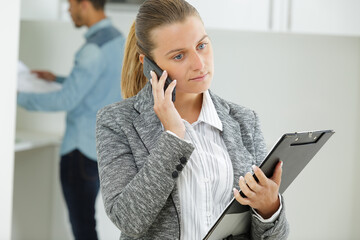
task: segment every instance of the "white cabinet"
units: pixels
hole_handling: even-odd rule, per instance
[[[57,20],[59,17],[60,10],[59,12],[60,1],[58,0],[21,0],[21,4],[20,10],[21,8],[21,13],[20,15],[22,20]]]
[[[261,31],[273,31],[303,33],[341,35],[360,35],[360,0],[227,0],[223,1],[215,0],[188,0],[200,13],[207,28],[227,29]]]
[[[215,0],[188,0],[188,2],[194,6],[199,12],[205,24],[206,28],[228,29],[247,30],[255,30],[266,31],[269,29],[270,19],[270,0],[227,0],[223,1]]]
[[[247,30],[254,31],[275,31],[301,33],[341,35],[360,35],[360,0],[226,0],[222,1],[216,0],[186,0],[198,10],[205,24],[206,28],[217,29]],[[68,6],[68,2],[64,0],[21,0],[21,19],[32,20],[70,20],[67,10]],[[122,14],[136,13],[138,6],[128,9],[126,4],[120,4],[108,3],[106,8],[108,13],[120,12]]]
[[[269,9],[271,16],[270,21],[270,29],[268,30],[286,32],[290,30],[290,14],[289,16],[291,5],[291,0],[271,0],[270,3],[270,11]]]
[[[47,240],[51,239],[52,230],[51,225],[53,217],[53,211],[52,206],[54,199],[53,200],[55,182],[58,183],[58,172],[55,170],[58,163],[59,153],[60,137],[48,134],[17,130],[16,135],[15,153],[13,201],[12,218],[12,240],[30,239]]]
[[[360,0],[292,0],[291,13],[291,31],[299,33],[314,33],[340,35],[360,35]]]

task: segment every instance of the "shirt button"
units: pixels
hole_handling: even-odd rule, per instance
[[[207,217],[211,217],[212,215],[209,211],[207,214]]]
[[[182,164],[186,164],[187,160],[186,157],[182,157],[181,156],[180,161]]]
[[[173,171],[172,173],[172,177],[175,178],[177,178],[179,174],[178,175],[178,171]]]
[[[204,182],[207,183],[209,182],[209,179],[208,178],[204,178]]]

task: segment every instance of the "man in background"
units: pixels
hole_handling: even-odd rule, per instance
[[[96,113],[101,108],[111,103],[121,100],[120,90],[121,68],[125,40],[122,34],[112,26],[111,22],[105,15],[104,10],[105,0],[69,0],[69,11],[76,28],[86,26],[88,30],[85,35],[86,42],[76,54],[73,68],[68,78],[60,77],[46,71],[33,71],[38,77],[48,81],[55,81],[62,84],[62,90],[48,93],[19,93],[17,103],[28,110],[37,111],[66,111],[66,129],[61,148],[60,176],[63,194],[65,199],[74,236],[76,240],[84,239],[89,240],[98,239],[96,230],[95,211],[95,202],[99,189],[99,182],[96,151],[95,136]]]

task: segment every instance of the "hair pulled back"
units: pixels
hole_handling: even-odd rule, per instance
[[[124,99],[136,95],[146,84],[147,80],[143,73],[143,67],[139,59],[140,53],[153,59],[152,50],[156,47],[151,38],[151,31],[162,26],[175,23],[182,22],[189,16],[196,16],[200,17],[197,11],[194,7],[184,0],[147,0],[141,5],[135,21],[132,25],[126,42],[123,62],[121,82],[122,95]]]
[[[105,5],[106,1],[107,0],[87,0],[92,3],[93,7],[97,10],[104,10]],[[81,2],[83,0],[77,0],[77,2]]]

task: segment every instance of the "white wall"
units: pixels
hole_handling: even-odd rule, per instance
[[[336,133],[285,193],[287,215],[291,225],[290,239],[355,239],[360,236],[358,228],[360,209],[356,205],[359,195],[357,171],[360,165],[357,161],[360,155],[357,145],[359,138],[355,136],[360,130],[358,126],[359,119],[360,43],[358,38],[262,33],[254,33],[214,30],[208,30],[214,44],[215,58],[215,74],[212,89],[221,96],[240,104],[253,108],[260,114],[263,129],[268,145],[272,145],[283,132],[332,128]],[[21,34],[20,58],[33,67],[50,69],[60,73],[67,73],[71,67],[74,52],[82,41],[82,33],[73,29],[71,23],[49,22],[22,22]],[[27,122],[39,121],[39,125],[49,129],[55,127],[58,132],[62,131],[63,120],[49,115],[37,115],[21,112],[23,118],[16,123],[23,127],[30,127]],[[108,221],[98,202],[99,221],[107,222],[100,226],[100,235],[105,239],[118,239],[117,231]],[[132,16],[115,17],[115,24],[126,33],[132,21]],[[54,214],[64,214],[61,197],[57,194]],[[66,228],[66,215],[58,221],[57,230],[59,232]],[[53,122],[49,124],[50,117]]]
[[[19,55],[19,59],[27,65],[31,69],[48,70],[60,75],[66,75],[70,72],[73,62],[74,52],[80,47],[83,42],[80,35],[84,32],[83,30],[77,31],[69,24],[64,24],[57,22],[51,22],[52,30],[44,29],[44,26],[48,26],[48,23],[44,21],[22,21],[20,34]],[[17,111],[17,129],[30,129],[37,132],[48,132],[58,134],[62,134],[65,128],[65,114],[61,112],[48,113],[42,112],[29,112],[18,106]],[[61,39],[61,42],[60,42],[56,39]],[[32,27],[26,27],[30,25]]]
[[[20,8],[21,19],[32,20],[38,19],[45,20],[54,20],[58,19],[60,2],[59,0],[21,0],[21,10]]]
[[[360,235],[360,228],[354,224],[356,224],[359,225],[359,219],[360,207],[358,203],[360,202],[360,187],[355,187],[353,188],[354,192],[353,197],[355,203],[353,207],[354,211],[352,218],[353,224],[354,222],[353,229],[353,236],[355,236],[359,237]],[[358,146],[356,149],[356,153],[357,161],[355,161],[355,165],[353,171],[354,175],[357,176],[359,172],[360,168],[360,163],[359,159],[360,153],[360,149]],[[355,141],[356,143],[360,143],[360,136],[358,136]],[[357,133],[359,133],[360,131],[360,124],[357,124]],[[354,181],[354,183],[359,182],[359,178],[358,176]],[[358,119],[360,118],[360,114],[358,114]],[[359,54],[360,57],[360,48],[358,52]],[[358,43],[360,46],[360,39]],[[360,102],[358,99],[358,103]]]
[[[13,181],[14,157],[14,145],[15,139],[14,135],[15,125],[16,84],[16,73],[18,48],[19,26],[19,15],[20,7],[19,0],[5,1],[0,9],[0,28],[6,36],[1,38],[0,51],[0,62],[2,78],[2,84],[0,90],[0,107],[1,111],[0,126],[0,131],[1,135],[0,142],[0,154],[2,162],[0,170],[1,193],[0,204],[0,239],[5,240],[10,239],[11,231],[11,221]]]
[[[358,217],[360,213],[355,196],[359,199],[358,176],[359,164],[358,137],[360,82],[360,43],[359,38],[333,37],[302,35],[251,33],[220,31],[208,31],[214,43],[216,71],[212,87],[215,92],[235,102],[255,109],[260,115],[263,131],[269,147],[285,132],[322,129],[334,129],[336,133],[293,183],[285,194],[287,214],[291,227],[290,239],[355,239],[360,237],[358,228],[360,221]]]
[[[223,29],[236,30],[268,31],[270,26],[270,10],[271,0],[227,0],[220,3],[219,0],[186,0],[197,9],[207,27]]]

